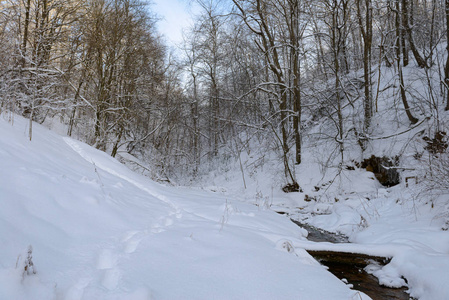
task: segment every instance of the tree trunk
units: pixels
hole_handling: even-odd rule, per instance
[[[360,4],[361,0],[357,0],[357,9],[359,24],[362,34],[363,41],[364,47],[363,57],[364,73],[364,129],[363,127],[364,135],[366,136],[371,123],[372,111],[372,106],[371,75],[370,77],[371,69],[371,57],[372,35],[372,13],[371,0],[365,0],[365,22],[363,22]],[[363,149],[366,146],[364,141],[360,141]]]
[[[338,144],[341,161],[340,166],[342,166],[344,161],[344,124],[342,107],[341,86],[341,81],[340,74],[342,70],[340,65],[341,60],[342,50],[345,37],[342,32],[342,27],[346,25],[347,20],[338,18],[342,12],[341,10],[347,7],[338,0],[333,0],[328,7],[331,21],[329,28],[330,32],[329,33],[332,58],[333,70],[335,78],[334,83],[336,108],[337,120],[332,119],[336,126],[337,132],[334,138],[336,143]]]
[[[299,87],[299,81],[295,77],[294,82],[294,110],[295,114],[293,118],[293,125],[295,141],[296,149],[295,162],[296,164],[300,164],[302,160],[301,157],[301,135],[300,131],[301,115],[301,97]]]
[[[24,31],[21,49],[21,64],[22,68],[24,68],[26,63],[26,50],[27,46],[28,34],[30,19],[30,12],[31,0],[27,0],[25,10]]]
[[[396,0],[395,22],[396,28],[396,47],[397,55],[396,59],[397,63],[399,79],[400,83],[400,89],[401,99],[403,103],[405,110],[407,116],[410,122],[413,124],[417,123],[418,121],[412,114],[409,107],[405,91],[404,81],[403,76],[401,60],[400,54],[401,54],[399,42],[401,33],[400,29],[399,14],[399,0]]]
[[[400,61],[398,59],[398,68],[400,84],[401,99],[403,103],[406,113],[407,116],[411,124],[416,124],[419,120],[413,116],[410,110],[406,96],[404,84],[402,68]]]
[[[403,67],[407,66],[409,62],[409,58],[407,46],[406,41],[407,40],[406,36],[408,25],[407,27],[408,21],[408,20],[407,0],[402,0],[401,7],[401,16],[402,26],[400,29],[400,35],[402,51]],[[399,0],[397,3],[397,8],[399,11]],[[411,42],[409,39],[409,43]]]
[[[409,46],[419,67],[422,68],[428,68],[427,64],[425,60],[420,54],[414,42],[412,31],[412,28],[410,27],[408,10],[407,7],[407,2],[406,0],[402,0],[402,17],[403,31],[405,31]],[[405,61],[404,59],[404,66],[406,66]],[[408,62],[408,57],[407,59],[407,64]],[[402,54],[405,56],[405,53]]]
[[[445,3],[446,24],[446,41],[447,45],[446,48],[446,52],[447,58],[445,68],[445,79],[444,79],[446,87],[447,93],[446,92],[447,100],[445,110],[449,112],[449,0],[446,0]]]
[[[300,165],[301,161],[301,135],[300,131],[301,113],[301,105],[300,82],[300,70],[299,47],[300,30],[299,25],[299,1],[298,0],[290,2],[290,41],[292,46],[291,53],[291,58],[293,78],[293,108],[294,112],[293,121],[293,127],[295,143],[295,163]]]
[[[200,158],[199,151],[199,125],[198,102],[198,96],[197,87],[196,76],[193,71],[193,67],[192,69],[191,74],[193,78],[193,101],[192,105],[193,127],[193,147],[194,167],[193,172],[195,177],[197,174],[200,161],[199,158]]]
[[[123,129],[124,128],[120,127],[119,133],[117,137],[116,142],[114,144],[111,154],[112,157],[115,157],[117,153],[118,150],[118,146],[121,140],[121,138],[123,133]]]

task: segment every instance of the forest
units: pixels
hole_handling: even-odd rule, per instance
[[[0,0],[0,235],[0,299],[312,299],[398,299],[449,300],[449,136],[449,0],[182,0],[193,8],[191,27],[184,28],[182,41],[175,45],[160,33],[156,4],[142,0]]]
[[[400,153],[388,153],[389,167],[406,169],[421,162],[427,189],[445,189],[449,187],[446,126],[449,107],[449,1],[433,0],[247,0],[217,1],[195,0],[200,9],[176,54],[166,45],[156,26],[158,18],[151,10],[151,5],[139,0],[2,0],[0,6],[0,112],[16,113],[29,119],[28,138],[33,139],[33,122],[44,123],[50,119],[66,124],[66,133],[116,157],[119,151],[128,152],[147,164],[137,166],[154,179],[176,183],[188,181],[235,162],[248,172],[241,160],[242,153],[256,156],[255,164],[263,165],[268,152],[280,167],[278,178],[287,192],[300,190],[294,167],[303,163],[305,150],[325,144],[326,153],[321,153],[323,169],[331,166],[341,169],[367,166],[363,161],[375,153],[373,143],[419,129],[412,139],[423,141],[420,149],[413,150],[414,161],[407,163]],[[394,129],[386,133],[378,133],[379,123]]]

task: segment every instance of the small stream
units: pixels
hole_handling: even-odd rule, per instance
[[[397,288],[390,288],[379,285],[378,280],[375,276],[369,274],[363,269],[368,265],[373,262],[383,265],[387,264],[390,260],[390,258],[370,256],[361,254],[347,253],[328,251],[307,251],[322,264],[328,267],[328,270],[341,280],[353,285],[353,289],[363,292],[374,300],[407,300],[412,299],[406,291],[407,287]],[[309,232],[308,239],[315,242],[348,243],[348,239],[346,236],[328,232],[300,222],[293,220],[291,221]]]

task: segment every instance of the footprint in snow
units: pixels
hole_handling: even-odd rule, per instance
[[[115,268],[111,269],[109,269],[105,271],[101,284],[106,288],[110,290],[113,290],[117,288],[119,281],[121,277],[121,273],[119,269]]]
[[[124,245],[123,251],[128,254],[135,252],[139,245],[142,240],[147,236],[153,234],[157,234],[166,231],[164,228],[170,226],[174,224],[174,220],[170,216],[174,216],[177,218],[181,218],[182,214],[178,211],[171,213],[168,217],[163,217],[159,219],[158,223],[151,227],[151,229],[142,231],[128,231],[122,236],[121,241]],[[103,253],[100,257],[103,262],[98,265],[108,265],[107,262],[110,256],[107,252],[103,251]]]
[[[134,238],[131,240],[127,241],[124,248],[124,252],[129,254],[135,252],[140,243],[142,239],[140,238]]]
[[[174,223],[173,219],[170,218],[166,218],[164,222],[164,226],[170,226]]]
[[[147,230],[142,230],[144,231],[128,231],[121,240],[124,245],[124,249],[123,251],[128,254],[135,252],[140,243],[143,239],[145,237],[149,235],[151,233]]]
[[[99,185],[98,184],[98,181],[95,179],[90,179],[84,176],[78,181],[81,183],[89,184],[95,186]]]
[[[178,219],[180,219],[182,216],[182,211],[180,209],[176,209],[176,212],[172,212],[168,215],[170,216],[174,216],[173,215]]]
[[[115,267],[117,263],[118,257],[115,253],[108,249],[104,249],[100,254],[97,261],[97,269],[101,270],[104,269],[110,269]]]
[[[165,231],[164,229],[158,226],[155,227],[154,227],[150,230],[152,231],[150,232],[155,234],[160,233]]]
[[[90,279],[86,278],[80,278],[77,283],[69,288],[67,292],[65,293],[64,300],[81,300],[83,296],[84,292],[84,289],[89,285],[90,281]]]
[[[97,261],[97,270],[104,270],[103,275],[101,281],[101,285],[110,290],[115,290],[121,277],[121,273],[117,266],[118,259],[118,255],[109,249],[103,249],[100,254]]]

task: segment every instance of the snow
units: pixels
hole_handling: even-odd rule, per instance
[[[328,154],[335,146],[333,141],[313,138],[313,132],[330,129],[321,124],[304,138],[303,162],[293,170],[303,192],[286,194],[282,192],[282,165],[276,156],[256,142],[240,154],[241,164],[221,166],[196,182],[199,187],[167,187],[135,173],[113,158],[83,143],[61,135],[66,130],[56,123],[45,124],[53,130],[33,124],[33,141],[28,140],[28,121],[15,115],[13,125],[2,116],[0,122],[0,259],[0,299],[287,299],[370,299],[365,294],[350,290],[351,284],[337,279],[311,257],[305,250],[337,251],[391,257],[391,262],[382,267],[374,263],[366,267],[366,271],[376,276],[380,284],[392,287],[407,286],[411,297],[422,300],[449,300],[449,231],[441,230],[447,227],[449,194],[444,192],[433,199],[419,191],[420,183],[400,184],[392,188],[382,187],[372,173],[362,169],[338,169],[339,158]],[[402,178],[421,175],[414,154],[423,152],[423,144],[417,136],[431,121],[426,120],[411,131],[405,116],[390,107],[394,104],[394,90],[386,87],[392,83],[391,70],[383,69],[380,88],[385,90],[379,97],[379,111],[373,118],[372,140],[363,154],[357,145],[348,144],[345,150],[346,162],[357,161],[372,154],[391,157],[401,153]],[[329,231],[348,235],[351,244],[316,243],[306,240],[307,231],[293,224],[286,216]],[[25,274],[24,266],[30,244],[36,274]],[[425,93],[418,80],[413,81],[415,69],[406,68],[409,87]],[[122,153],[126,160],[141,164],[136,158]],[[421,120],[427,117],[414,110]],[[285,216],[277,215],[275,211],[286,212]],[[444,125],[449,116],[440,119]]]
[[[15,115],[14,125],[0,117],[0,244],[0,299],[257,299],[369,299],[364,294],[352,290],[315,261],[304,249],[295,245],[305,242],[305,231],[274,211],[243,202],[237,197],[198,189],[163,186],[133,172],[106,154],[70,138],[61,136],[37,124],[33,125],[33,141],[29,141],[27,134],[28,121]],[[33,247],[32,258],[37,274],[25,274],[24,267],[29,245]]]
[[[329,250],[345,252],[365,253],[371,255],[392,257],[392,261],[387,265],[381,268],[371,266],[367,267],[378,278],[381,284],[393,287],[408,286],[410,295],[417,299],[449,299],[449,288],[447,284],[449,280],[449,232],[442,230],[444,226],[444,218],[439,217],[440,211],[445,211],[445,207],[437,203],[433,205],[420,200],[424,195],[418,195],[410,188],[405,188],[405,183],[391,188],[380,187],[375,181],[369,186],[363,176],[350,177],[351,185],[359,187],[358,193],[349,193],[348,184],[338,189],[344,201],[308,204],[301,213],[296,213],[297,218],[302,219],[306,218],[311,225],[331,231],[344,233],[350,237],[351,244],[325,245],[321,246],[313,245],[295,244],[295,247],[302,247],[306,249]],[[316,206],[328,205],[326,214],[316,213]],[[359,189],[364,186],[365,191]],[[406,277],[407,283],[402,279]]]
[[[423,150],[416,133],[427,125],[408,131],[409,125],[395,126],[388,122],[382,122],[380,118],[391,119],[382,115],[393,113],[387,107],[391,101],[386,95],[379,104],[379,120],[372,135],[377,137],[394,135],[389,139],[379,139],[372,142],[364,157],[374,154],[378,156],[386,155],[390,157],[401,153],[402,181],[399,185],[389,188],[380,185],[373,173],[357,168],[350,170],[337,167],[338,163],[325,161],[329,158],[329,144],[325,141],[319,141],[315,144],[304,144],[302,155],[304,161],[295,169],[296,179],[304,192],[287,194],[281,192],[282,183],[276,181],[276,175],[272,168],[276,168],[276,158],[265,156],[266,164],[261,168],[250,170],[256,158],[241,156],[245,171],[246,190],[241,186],[242,176],[237,161],[235,166],[227,166],[231,171],[225,174],[214,172],[206,179],[213,181],[214,189],[222,191],[226,195],[238,195],[250,203],[284,213],[289,217],[328,231],[341,233],[347,235],[351,243],[347,244],[316,243],[302,239],[293,239],[289,243],[296,252],[306,250],[336,251],[371,255],[391,258],[391,262],[384,266],[370,265],[365,269],[378,278],[380,284],[391,287],[406,286],[411,297],[422,300],[449,300],[449,232],[447,228],[449,190],[433,198],[421,191],[419,183],[411,182],[407,185],[404,178],[408,176],[419,176],[419,166],[412,155]],[[360,162],[360,153],[349,148],[345,153],[348,161],[352,159]],[[395,132],[405,132],[404,134],[394,136]],[[257,146],[249,146],[253,149]]]
[[[288,213],[289,217],[329,231],[343,233],[350,238],[351,244],[316,243],[302,239],[292,241],[292,246],[295,250],[299,249],[356,253],[392,258],[390,263],[385,266],[370,265],[365,269],[378,278],[380,284],[391,287],[408,286],[410,295],[416,299],[441,300],[449,299],[449,232],[443,230],[445,219],[441,217],[441,212],[447,211],[444,205],[445,201],[428,202],[423,200],[423,195],[417,194],[412,187],[406,188],[404,183],[391,188],[386,188],[380,185],[371,173],[358,169],[352,171],[344,170],[338,175],[333,170],[328,170],[324,177],[319,171],[319,166],[314,162],[300,164],[296,170],[298,179],[305,192],[288,194],[276,193],[270,199],[271,209]],[[260,182],[264,182],[264,178],[260,176],[248,181],[247,199],[251,199],[252,185],[257,184],[261,188]],[[223,188],[231,194],[237,192],[232,189],[233,181],[222,180]],[[259,190],[259,194],[269,194],[272,188],[267,184],[267,188]],[[316,199],[309,202],[304,201],[305,193]],[[326,183],[333,179],[333,183],[322,186],[318,183]],[[320,190],[316,191],[314,186],[320,186]]]

